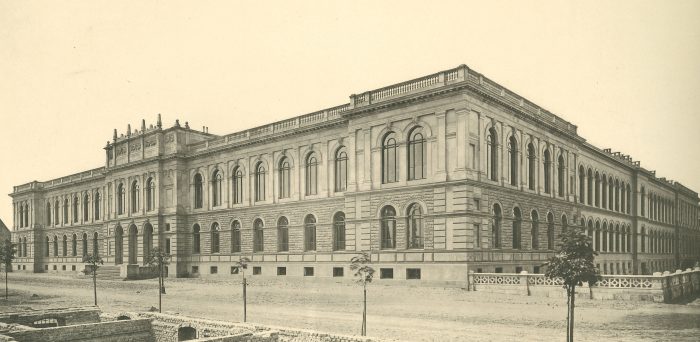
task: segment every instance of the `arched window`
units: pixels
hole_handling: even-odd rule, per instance
[[[59,255],[58,241],[58,237],[55,235],[54,234],[53,241],[53,256],[56,257]]]
[[[562,231],[564,234],[567,231],[568,227],[568,219],[566,215],[564,214],[561,219]]]
[[[93,255],[95,256],[99,256],[99,243],[98,234],[96,231],[93,235]]]
[[[72,209],[73,213],[72,214],[73,222],[76,223],[78,222],[79,218],[79,199],[77,195],[74,195],[73,200],[73,205]]]
[[[531,213],[531,248],[534,249],[539,249],[539,217],[537,212],[533,210]]]
[[[621,251],[620,248],[621,241],[620,240],[620,229],[618,224],[615,228],[614,235],[615,236],[614,243],[615,244],[614,249],[615,252],[619,252]]]
[[[346,248],[345,239],[345,214],[342,212],[337,212],[333,218],[333,250],[343,250]]]
[[[262,162],[258,162],[256,166],[255,173],[255,201],[265,201],[265,192],[266,172],[264,164]]]
[[[236,167],[233,172],[233,203],[238,204],[243,203],[243,190],[244,192],[243,183],[243,173],[240,167]]]
[[[57,199],[54,203],[53,212],[54,212],[54,216],[53,221],[55,225],[58,225],[60,222],[59,216],[60,210],[60,203]]]
[[[89,196],[88,194],[84,194],[83,197],[83,222],[88,222],[89,220],[89,207],[90,209],[89,200]]]
[[[46,206],[46,225],[49,226],[51,225],[52,212],[50,203],[47,203]]]
[[[496,130],[492,126],[489,130],[487,137],[487,176],[490,180],[494,181],[498,181],[498,159],[497,154],[498,142]]]
[[[233,221],[231,225],[232,233],[232,239],[231,243],[232,249],[232,253],[240,253],[241,251],[241,226],[239,221],[235,220],[236,221]]]
[[[642,227],[641,232],[641,252],[644,253],[646,252],[646,236],[645,229],[646,228]]]
[[[211,184],[212,200],[212,207],[216,207],[222,205],[222,190],[223,176],[219,170],[215,170],[212,176]]]
[[[587,172],[587,204],[589,205],[593,205],[593,174],[591,169],[589,168]]]
[[[554,229],[555,231],[554,222],[554,218],[552,213],[550,211],[547,216],[547,249],[549,250],[553,250],[554,248]]]
[[[20,227],[24,227],[24,206],[21,204],[20,203],[19,214]]]
[[[411,180],[423,179],[426,177],[427,169],[427,165],[426,140],[420,127],[413,129],[409,135],[408,148],[408,179]]]
[[[600,207],[600,176],[598,172],[595,173],[594,182],[594,204],[596,207]]]
[[[122,214],[124,214],[125,208],[125,191],[124,186],[121,182],[118,186],[118,190],[117,191],[118,195],[117,206],[117,213],[121,215]]]
[[[509,139],[509,143],[508,147],[510,166],[510,184],[514,186],[518,186],[518,176],[519,172],[518,163],[518,146],[516,138],[512,135]]]
[[[253,241],[254,252],[264,252],[264,224],[262,219],[258,218],[254,221],[253,228],[254,232]]]
[[[279,198],[286,198],[290,197],[290,178],[291,180],[290,173],[290,164],[288,158],[285,157],[280,160],[279,167]]]
[[[619,212],[620,212],[624,213],[625,211],[626,204],[625,203],[625,184],[624,182],[620,182],[620,193],[619,191],[620,199],[620,208]]]
[[[29,204],[25,203],[24,208],[24,226],[27,227],[30,225],[29,218]]]
[[[501,248],[501,235],[502,213],[501,209],[498,204],[494,204],[493,209],[493,217],[492,234],[493,248]]]
[[[551,171],[552,165],[551,160],[550,153],[548,149],[547,148],[544,152],[544,191],[547,195],[551,193]]]
[[[381,209],[381,249],[391,249],[395,248],[396,244],[396,213],[395,209],[391,206],[386,206]]]
[[[67,256],[68,252],[68,239],[66,235],[63,235],[62,244],[62,256]]]
[[[608,229],[607,222],[604,221],[602,231],[601,230],[600,222],[596,222],[595,230],[596,232],[595,241],[596,249],[597,251],[608,252],[608,236],[609,234]]]
[[[215,223],[212,224],[211,229],[211,253],[219,253],[220,251],[220,228],[219,224],[215,222]]]
[[[522,215],[520,210],[517,206],[513,210],[514,219],[512,225],[512,247],[515,249],[522,249],[521,239],[521,235]]]
[[[304,231],[305,251],[316,251],[316,220],[314,216],[309,214],[305,217],[304,224]]]
[[[72,235],[71,253],[72,256],[77,256],[77,235],[75,234]]]
[[[626,213],[629,214],[631,213],[631,203],[630,199],[631,193],[631,189],[629,184],[627,184],[626,187]],[[668,217],[667,220],[668,222]]]
[[[603,209],[607,209],[607,192],[608,194],[607,188],[608,181],[607,183],[607,177],[604,173],[602,176],[602,187],[601,185],[602,190],[601,199],[602,201],[601,206]]]
[[[608,181],[608,209],[613,211],[614,207],[614,185],[613,178],[609,176]]]
[[[155,195],[156,191],[155,182],[153,178],[148,178],[146,184],[146,202],[147,200],[146,207],[147,211],[151,211],[155,209],[155,200],[156,196]]]
[[[82,240],[82,256],[84,257],[88,255],[88,235],[87,233],[83,233]]]
[[[390,183],[397,182],[397,177],[398,173],[397,168],[397,145],[394,132],[389,132],[384,138],[382,146],[382,183]]]
[[[195,224],[193,227],[193,254],[199,254],[201,250],[200,233],[201,230],[199,224]]]
[[[25,237],[22,238],[22,243],[23,257],[27,257],[28,250],[27,249],[27,238]]]
[[[614,210],[618,212],[620,211],[620,191],[619,182],[616,178],[615,182],[614,187],[615,185],[615,208]]]
[[[342,147],[337,150],[335,158],[335,192],[344,192],[347,188],[348,161],[347,154],[344,147]]]
[[[203,180],[201,174],[198,173],[194,175],[194,209],[198,209],[203,207]]]
[[[277,225],[278,245],[278,252],[289,252],[289,232],[288,228],[289,224],[288,219],[283,216],[278,219]]]
[[[536,176],[536,167],[537,163],[536,158],[536,152],[534,147],[531,142],[528,146],[528,188],[531,190],[535,190]]]
[[[63,208],[63,223],[66,224],[68,223],[69,209],[69,201],[68,199],[64,199]]]
[[[585,171],[582,165],[579,168],[579,203],[585,203]]]
[[[131,212],[134,213],[138,212],[140,205],[140,190],[139,186],[138,181],[133,181],[131,185],[130,194],[130,198]]]
[[[408,248],[424,248],[423,237],[423,218],[421,206],[417,204],[413,204],[408,208],[407,219],[407,234]]]
[[[316,195],[318,192],[318,162],[315,153],[311,153],[307,156],[306,163],[306,195]]]
[[[101,212],[100,214],[101,204],[101,196],[100,192],[95,192],[93,204],[94,204],[93,215],[95,220],[100,220]]]
[[[49,257],[50,255],[50,238],[47,236],[45,239],[45,251],[44,253],[45,257]]]
[[[560,196],[564,196],[565,178],[565,164],[564,160],[563,155],[560,154],[558,160],[558,195]]]

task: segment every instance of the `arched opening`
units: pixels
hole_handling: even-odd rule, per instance
[[[519,171],[518,164],[518,144],[516,139],[513,135],[509,139],[508,150],[509,154],[510,172],[510,184],[514,186],[518,186],[518,175]]]
[[[279,165],[278,174],[279,178],[278,195],[279,198],[286,198],[290,197],[290,187],[291,189],[290,182],[291,177],[290,175],[291,171],[290,163],[287,157],[284,157],[280,160]]]
[[[197,339],[197,332],[195,328],[191,327],[180,327],[178,330],[178,341],[184,341]]]
[[[147,263],[151,253],[153,242],[153,228],[150,223],[146,223],[144,227],[143,236],[142,241],[143,239],[143,259],[144,265]]]
[[[120,225],[115,228],[115,264],[122,264],[123,262],[123,229]]]
[[[554,240],[554,217],[552,213],[550,211],[547,216],[547,249],[549,250],[553,250],[555,245]]]
[[[512,236],[512,248],[518,249],[522,248],[521,241],[521,233],[522,215],[520,210],[517,206],[513,210]]]
[[[496,129],[492,127],[489,131],[487,138],[487,176],[490,180],[494,181],[498,181],[498,161],[497,152],[498,146],[497,141],[498,141]]]
[[[493,214],[492,237],[492,242],[493,248],[501,248],[501,231],[502,215],[502,211],[500,205],[494,203],[493,208]]]
[[[194,175],[193,183],[194,185],[194,209],[198,209],[203,207],[203,180],[201,174],[198,173]]]
[[[551,193],[551,172],[552,166],[550,153],[548,149],[547,148],[544,152],[544,191],[547,195]]]
[[[348,158],[344,147],[342,147],[337,150],[335,158],[335,192],[344,192],[347,188],[348,162]]]
[[[536,157],[536,152],[533,144],[531,142],[528,146],[528,188],[531,190],[535,190],[536,180],[536,164],[537,166]]]
[[[539,249],[539,218],[538,214],[534,209],[531,213],[531,248],[534,249]]]
[[[395,134],[394,132],[389,132],[384,138],[382,146],[382,183],[392,183],[397,181],[397,151],[398,145],[396,141]]]
[[[423,218],[422,209],[420,205],[414,202],[409,208],[407,214],[407,232],[408,248],[424,248],[423,239]]]
[[[306,159],[305,179],[306,191],[306,195],[316,195],[318,192],[318,167],[319,163],[315,153],[311,152]]]
[[[386,206],[381,209],[381,249],[391,249],[395,248],[396,244],[396,213],[395,209],[391,206]]]
[[[421,127],[415,127],[409,135],[408,150],[408,155],[407,159],[408,163],[408,180],[424,179],[426,177],[427,165],[426,156],[427,158],[426,140],[423,134]]]
[[[220,251],[220,227],[218,223],[214,222],[211,227],[211,253],[219,253]]]
[[[342,212],[337,212],[333,218],[333,225],[334,229],[333,234],[333,250],[345,250],[345,214]]]
[[[317,239],[316,234],[316,218],[312,215],[308,214],[305,218],[304,223],[305,251],[316,251],[316,243]]]
[[[138,231],[136,226],[132,224],[129,229],[128,244],[128,264],[137,264],[137,237]]]
[[[283,216],[278,219],[277,225],[278,247],[278,251],[285,252],[289,251],[289,234],[288,229],[289,223],[286,217]]]
[[[232,222],[231,226],[232,232],[231,243],[232,253],[240,253],[241,251],[241,227],[240,222],[236,220]]]

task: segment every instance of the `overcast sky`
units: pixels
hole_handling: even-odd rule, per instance
[[[160,112],[166,128],[178,118],[196,128],[207,125],[213,134],[225,134],[348,102],[349,95],[465,64],[578,126],[580,135],[596,146],[629,154],[646,168],[700,191],[699,133],[700,83],[700,1],[453,1],[395,1],[263,1],[182,2],[164,1],[72,1],[68,2],[0,1],[0,204],[0,218],[10,227],[12,222],[11,187],[34,180],[44,181],[104,165],[104,145],[111,139],[113,129],[139,128],[142,117],[152,125]]]

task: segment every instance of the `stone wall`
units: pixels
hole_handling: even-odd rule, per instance
[[[0,314],[0,322],[11,324],[11,323],[24,325],[27,326],[32,326],[32,323],[44,319],[57,319],[59,326],[95,323],[100,322],[99,311],[98,307],[82,307],[78,308],[72,308],[50,309],[38,311],[20,312]]]
[[[151,327],[150,319],[137,319],[139,320],[104,322],[100,323],[75,325],[31,330],[11,332],[4,333],[7,338],[4,341],[16,341],[68,342],[88,341],[103,342],[124,342],[128,341],[155,342]]]

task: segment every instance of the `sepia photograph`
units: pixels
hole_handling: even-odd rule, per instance
[[[0,243],[0,342],[201,342],[700,341],[700,0],[555,1],[551,0],[329,1],[181,1],[22,1],[0,0]]]

